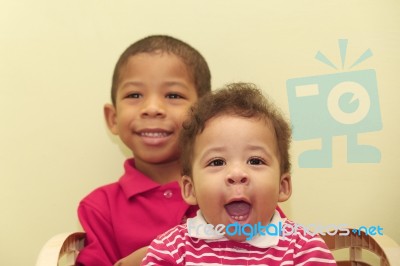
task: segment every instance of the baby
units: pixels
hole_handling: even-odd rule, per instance
[[[181,182],[182,195],[187,204],[198,205],[200,209],[194,218],[189,218],[186,224],[177,226],[154,239],[141,265],[301,265],[309,263],[316,265],[336,265],[331,253],[322,239],[298,226],[290,220],[281,217],[276,209],[278,202],[286,201],[291,195],[292,190],[290,170],[289,149],[291,137],[291,129],[289,124],[275,106],[265,98],[253,84],[235,83],[202,98],[192,110],[189,118],[184,124],[180,137],[183,174]]]

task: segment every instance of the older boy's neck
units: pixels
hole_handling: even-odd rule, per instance
[[[180,180],[181,172],[180,165],[178,161],[174,161],[166,163],[160,164],[153,164],[141,161],[135,160],[135,164],[136,168],[147,176],[155,182],[160,184],[164,184]]]

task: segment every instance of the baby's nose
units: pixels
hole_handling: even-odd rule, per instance
[[[234,168],[228,175],[226,179],[226,183],[229,185],[234,185],[239,184],[246,185],[248,184],[250,180],[248,175],[246,172],[239,168]]]

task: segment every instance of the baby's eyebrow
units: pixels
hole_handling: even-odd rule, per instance
[[[247,150],[254,151],[259,151],[268,152],[267,149],[266,149],[263,147],[262,146],[249,144],[247,147]]]
[[[203,158],[209,156],[209,154],[216,153],[220,153],[226,150],[226,147],[224,146],[218,146],[216,147],[212,147],[207,149],[200,154],[200,158]]]
[[[267,157],[271,157],[272,155],[272,153],[268,147],[261,147],[263,146],[249,144],[247,150],[248,150],[252,152],[261,152],[267,156]]]

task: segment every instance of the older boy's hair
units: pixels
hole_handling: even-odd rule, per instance
[[[232,83],[221,89],[207,95],[200,99],[196,105],[190,109],[190,117],[184,122],[180,137],[182,172],[183,175],[192,176],[192,167],[195,141],[198,135],[204,130],[206,122],[212,118],[223,115],[233,115],[248,118],[253,118],[264,119],[273,128],[277,142],[278,154],[280,161],[280,167],[281,173],[289,173],[291,169],[289,151],[291,139],[291,127],[280,111],[271,101],[264,97],[262,93],[254,84],[246,83]]]
[[[199,98],[211,90],[211,74],[207,63],[203,56],[195,49],[188,44],[171,36],[163,35],[153,35],[144,38],[130,45],[122,54],[117,62],[113,72],[111,95],[112,102],[115,107],[116,101],[116,96],[121,70],[126,64],[130,57],[142,53],[153,53],[158,52],[172,54],[180,58],[186,66],[187,69],[195,85]]]

